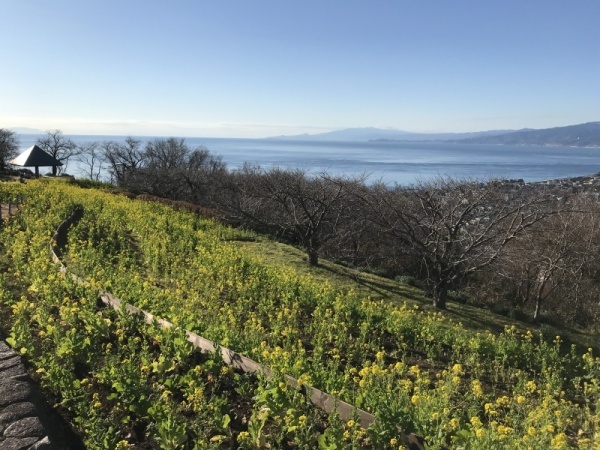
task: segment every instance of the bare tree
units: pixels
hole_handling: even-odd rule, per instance
[[[147,143],[143,153],[144,159],[144,164],[137,172],[135,180],[136,187],[153,195],[178,200],[184,197],[184,187],[180,175],[187,163],[187,157],[190,152],[190,150],[184,139],[171,137],[172,138],[157,138]]]
[[[128,136],[124,144],[119,144],[112,141],[106,141],[101,144],[102,150],[105,156],[111,178],[118,186],[127,186],[132,184],[132,178],[143,165],[145,160],[144,154],[141,149],[141,141]]]
[[[80,150],[77,146],[71,139],[67,138],[63,135],[61,130],[50,130],[45,137],[38,139],[37,144],[39,146],[57,160],[63,163],[62,167],[53,166],[52,173],[55,177],[60,172],[65,170],[70,158],[79,155]]]
[[[271,233],[301,245],[307,253],[309,265],[318,266],[320,252],[325,244],[339,237],[340,224],[344,216],[344,198],[348,198],[349,192],[346,185],[350,180],[339,178],[335,179],[326,174],[310,176],[303,170],[285,170],[278,168],[264,170],[247,166],[237,174],[234,182],[237,191],[234,197],[235,202],[234,209],[242,222],[250,223],[254,227]]]
[[[176,174],[185,164],[189,149],[184,139],[172,138],[165,139],[157,138],[146,144],[144,150],[136,153],[137,160],[131,164],[125,163],[127,175],[126,186],[149,193],[154,195],[171,199],[180,199],[182,195],[182,184]],[[133,156],[129,151],[125,156]]]
[[[227,169],[221,158],[211,154],[206,148],[202,147],[191,149],[183,138],[157,138],[148,142],[143,150],[140,149],[140,142],[129,137],[125,145],[119,145],[112,142],[103,143],[104,150],[111,174],[118,184],[139,191],[143,191],[153,195],[170,199],[190,201],[203,206],[214,206],[214,197],[220,183],[220,178],[226,177]]]
[[[84,173],[87,178],[93,181],[100,181],[105,170],[106,156],[103,145],[97,142],[83,144],[80,148],[80,153],[77,159],[85,169]]]
[[[186,156],[185,165],[180,172],[180,176],[186,187],[186,199],[196,204],[213,207],[215,206],[219,192],[227,175],[227,167],[220,156],[213,155],[205,147],[198,147]]]
[[[15,157],[19,148],[19,140],[17,134],[13,131],[8,129],[4,129],[0,128],[0,170],[5,170],[9,162],[9,161]]]
[[[384,251],[387,243],[379,237],[373,224],[366,213],[355,193],[362,190],[367,174],[352,178],[346,177],[329,178],[330,182],[339,184],[343,190],[343,196],[339,199],[340,203],[338,209],[340,218],[336,223],[335,236],[324,242],[320,252],[325,256],[332,259],[344,262],[355,267],[380,269],[385,271],[384,267],[388,265],[385,259],[388,255]]]
[[[543,306],[552,303],[558,312],[565,307],[572,309],[581,302],[586,279],[597,275],[596,262],[600,248],[600,212],[596,203],[581,195],[570,201],[568,207],[536,225],[512,244],[494,266],[494,273],[487,279],[497,286],[496,280],[501,281],[506,288],[500,291],[509,291],[519,304],[525,306],[531,304],[533,308],[533,318],[538,319]]]
[[[146,168],[155,169],[166,171],[184,166],[186,162],[186,158],[190,151],[188,146],[183,138],[177,138],[171,137],[169,138],[157,138],[150,141],[146,144],[145,151],[145,157],[147,160]]]
[[[449,290],[455,288],[465,281],[467,277],[489,265],[501,255],[507,244],[550,214],[550,210],[546,207],[551,197],[544,195],[512,196],[504,183],[494,181],[486,183],[466,182],[445,178],[427,182],[421,182],[409,189],[397,187],[393,189],[380,185],[365,189],[361,196],[373,222],[378,226],[380,232],[388,236],[390,246],[394,246],[397,253],[419,258],[422,266],[422,275],[430,289],[435,307],[445,309]]]

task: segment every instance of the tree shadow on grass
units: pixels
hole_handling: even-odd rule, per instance
[[[348,280],[376,293],[382,298],[393,302],[397,302],[401,300],[408,300],[419,303],[423,303],[428,301],[424,294],[418,292],[416,288],[410,288],[384,278],[376,279],[379,277],[356,270],[344,267],[330,262],[318,265],[318,268],[323,270],[338,277]]]

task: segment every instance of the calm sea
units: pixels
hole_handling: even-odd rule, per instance
[[[186,142],[192,149],[202,145],[215,154],[221,156],[229,168],[238,168],[247,162],[267,167],[300,168],[315,172],[327,171],[332,174],[360,175],[367,174],[370,182],[381,180],[387,183],[410,184],[421,179],[427,179],[438,175],[474,179],[484,179],[495,177],[533,181],[595,174],[600,172],[600,148],[475,145],[454,144],[431,142],[340,142],[251,139],[201,138],[185,138]],[[77,144],[97,141],[111,140],[124,143],[125,136],[68,135]],[[20,135],[21,148],[25,149],[33,145],[39,136],[33,135]],[[67,172],[81,176],[81,166],[74,161],[69,163]],[[149,141],[152,137],[140,137],[141,142]]]

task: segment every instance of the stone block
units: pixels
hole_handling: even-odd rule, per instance
[[[5,380],[14,380],[15,377],[24,376],[26,374],[24,366],[22,364],[18,364],[11,367],[7,369],[0,371],[0,386],[3,382]],[[0,387],[0,391],[2,388]]]
[[[2,361],[10,358],[16,356],[16,354],[14,351],[10,350],[11,351],[0,351],[0,361]]]
[[[21,381],[12,381],[10,382],[5,382],[0,385],[0,407],[4,407],[13,403],[22,402],[27,401],[30,397],[32,392],[30,387],[28,383]]]
[[[16,354],[11,358],[10,358],[0,361],[0,376],[4,370],[8,369],[17,365],[21,365],[21,358],[17,355]]]
[[[31,417],[37,415],[37,411],[33,403],[27,402],[20,402],[11,404],[0,410],[0,425],[4,425],[7,426],[16,421],[22,419],[26,417]]]
[[[8,438],[12,437],[16,438],[35,437],[39,439],[46,434],[44,429],[38,417],[26,417],[15,422],[8,426],[4,432],[4,436]]]
[[[40,439],[36,437],[27,437],[25,438],[8,438],[3,441],[0,441],[0,448],[3,450],[27,450]]]

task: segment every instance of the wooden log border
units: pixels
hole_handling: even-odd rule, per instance
[[[347,422],[352,419],[358,418],[361,427],[366,429],[376,421],[375,416],[316,388],[311,386],[305,386],[307,394],[312,404],[328,414],[336,411],[341,419]],[[261,373],[272,377],[272,372],[270,368],[225,347],[218,345],[207,339],[189,331],[185,330],[188,340],[196,348],[203,352],[209,352],[213,353],[219,351],[225,363],[247,373]],[[60,272],[66,275],[70,275],[75,282],[88,285],[90,283],[75,274],[69,274],[68,269],[58,256],[67,241],[67,234],[70,227],[78,222],[83,216],[83,207],[77,206],[68,218],[57,227],[49,245],[50,255],[53,262],[60,266]],[[104,304],[116,310],[123,310],[133,315],[143,315],[146,323],[151,324],[157,322],[162,328],[171,328],[173,324],[134,306],[123,302],[106,291],[100,291],[100,298]],[[286,383],[295,389],[300,386],[298,380],[285,374]]]
[[[9,220],[18,210],[20,206],[23,202],[23,196],[20,194],[14,198],[7,201],[0,201],[0,223]],[[6,218],[2,210],[5,205],[7,210]]]

